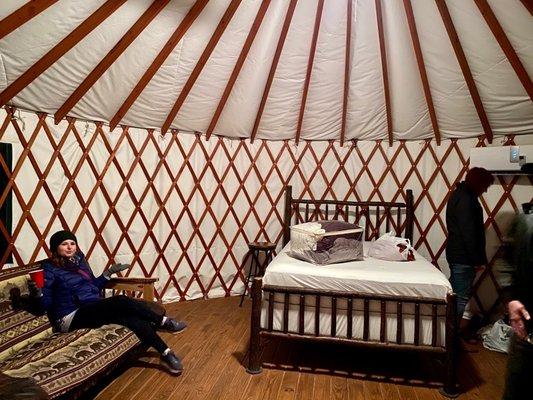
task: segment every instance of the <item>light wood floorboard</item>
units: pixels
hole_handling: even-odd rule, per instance
[[[430,357],[402,352],[395,353],[334,345],[318,345],[275,340],[266,340],[262,349],[263,373],[251,376],[245,372],[249,336],[250,300],[246,301],[242,308],[238,307],[239,297],[199,300],[167,305],[168,314],[187,321],[189,326],[182,334],[162,334],[163,338],[182,359],[186,369],[180,377],[170,376],[159,364],[159,356],[153,351],[148,351],[137,360],[131,360],[112,381],[99,388],[96,399],[103,400],[141,399],[146,400],[194,400],[205,399],[228,400],[310,400],[314,399],[365,400],[444,400],[438,392],[442,364]],[[458,398],[462,400],[499,400],[504,388],[506,356],[486,350],[481,345],[473,347],[472,352],[461,352],[458,371],[459,379],[463,392]]]

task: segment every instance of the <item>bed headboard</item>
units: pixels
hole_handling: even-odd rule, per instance
[[[352,201],[296,199],[292,198],[292,186],[287,186],[285,193],[285,203],[283,237],[283,246],[287,244],[290,239],[290,225],[317,220],[327,220],[336,219],[359,224],[365,226],[365,240],[374,240],[384,233],[392,230],[399,236],[407,237],[413,243],[413,229],[414,215],[413,194],[411,189],[406,190],[406,202]]]

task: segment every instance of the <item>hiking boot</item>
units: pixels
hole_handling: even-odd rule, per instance
[[[175,321],[175,320],[171,318],[167,318],[165,322],[161,327],[161,330],[174,333],[178,333],[183,331],[187,326],[187,324],[183,321]]]
[[[179,358],[171,351],[169,351],[166,355],[162,355],[160,358],[161,362],[170,373],[175,375],[179,375],[181,374],[183,370],[183,366]]]

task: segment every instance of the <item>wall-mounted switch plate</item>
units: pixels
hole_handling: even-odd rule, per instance
[[[520,147],[518,146],[510,146],[510,162],[513,163],[519,163],[520,159]]]

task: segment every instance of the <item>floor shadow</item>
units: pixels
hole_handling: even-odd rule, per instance
[[[390,349],[365,349],[341,344],[321,343],[292,342],[274,339],[265,342],[262,349],[263,368],[269,369],[288,370],[367,380],[433,388],[442,387],[445,371],[444,358],[440,355],[428,354]],[[461,357],[460,362],[464,362],[463,368],[474,370],[472,360],[467,357],[465,362]],[[468,379],[461,383],[463,390],[468,390],[475,381]],[[241,357],[243,366],[246,360],[241,352],[234,357]]]
[[[244,352],[234,352],[232,353],[232,357],[237,361],[244,367],[248,366],[247,365],[248,359],[248,351]]]
[[[167,372],[167,369],[158,362],[159,361],[154,360],[148,361],[140,359],[136,360],[131,363],[131,367],[145,368],[148,369],[155,369]]]
[[[470,352],[461,351],[458,356],[458,377],[459,385],[462,391],[467,391],[477,386],[481,386],[485,381],[482,377],[480,372],[477,367],[472,357],[472,353]]]
[[[116,379],[130,368],[136,367],[139,368],[155,369],[168,373],[167,369],[159,363],[159,354],[157,351],[149,350],[138,350],[136,357],[132,357],[121,364],[109,374],[99,378],[97,383],[77,398],[77,400],[89,400],[93,399],[106,388]],[[61,400],[71,399],[68,396],[60,399]]]

